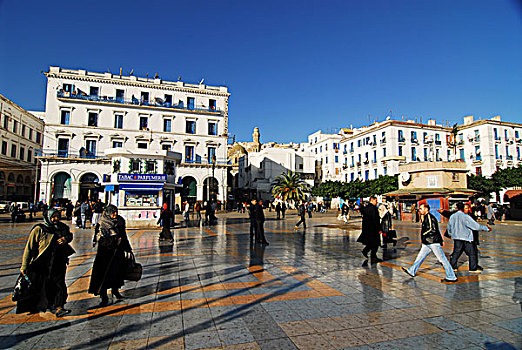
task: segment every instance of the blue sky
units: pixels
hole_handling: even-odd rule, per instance
[[[228,85],[230,93],[229,132],[239,140],[249,140],[255,125],[261,128],[261,141],[305,141],[308,134],[319,129],[367,125],[368,121],[383,120],[391,109],[394,120],[405,116],[460,123],[465,114],[485,118],[500,114],[505,121],[522,122],[522,8],[517,0],[430,1],[426,0],[265,1],[153,1],[0,1],[0,93],[29,110],[44,110],[46,78],[39,72],[53,65],[97,71],[133,71],[138,76],[159,74],[165,80],[176,80],[180,75],[183,81],[194,83],[204,78],[208,85]]]

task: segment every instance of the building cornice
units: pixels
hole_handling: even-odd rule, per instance
[[[497,126],[502,126],[515,127],[522,128],[522,124],[520,123],[501,121],[489,119],[485,119],[481,120],[478,120],[466,125],[461,125],[457,127],[459,131],[487,124],[489,124]]]

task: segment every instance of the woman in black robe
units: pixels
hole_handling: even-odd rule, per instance
[[[16,313],[30,312],[35,313],[49,310],[59,317],[63,316],[71,311],[64,308],[68,295],[65,280],[68,257],[75,252],[69,244],[73,238],[68,226],[60,221],[60,212],[54,209],[50,209],[43,213],[44,223],[38,224],[33,227],[29,236],[23,255],[21,273],[29,277],[32,292],[29,298],[18,301]]]
[[[167,240],[173,242],[173,237],[170,229],[174,216],[173,212],[169,209],[167,203],[163,203],[163,209],[157,223],[162,225],[162,230],[159,237],[159,240]]]
[[[108,205],[104,211],[99,223],[99,231],[96,239],[98,246],[97,253],[93,265],[92,273],[88,292],[101,297],[101,302],[98,306],[104,306],[108,304],[107,290],[110,289],[113,296],[120,300],[123,298],[118,289],[124,284],[124,274],[126,265],[125,253],[131,253],[132,251],[126,232],[125,221],[118,213],[117,207],[113,205]]]

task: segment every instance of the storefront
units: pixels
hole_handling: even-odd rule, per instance
[[[119,173],[117,176],[117,182],[109,182],[105,184],[106,202],[116,205],[119,210],[119,214],[126,220],[127,228],[133,228],[156,227],[163,203],[167,203],[172,208],[175,195],[175,189],[180,186],[173,183],[167,182],[167,174],[137,174]]]

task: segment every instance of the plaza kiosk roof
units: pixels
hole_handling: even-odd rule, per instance
[[[504,194],[504,201],[522,201],[522,190],[507,190]]]
[[[384,194],[384,196],[409,196],[413,195],[418,196],[438,196],[461,195],[472,195],[478,192],[472,189],[462,188],[416,188],[414,189],[400,189],[395,191],[389,192]]]

